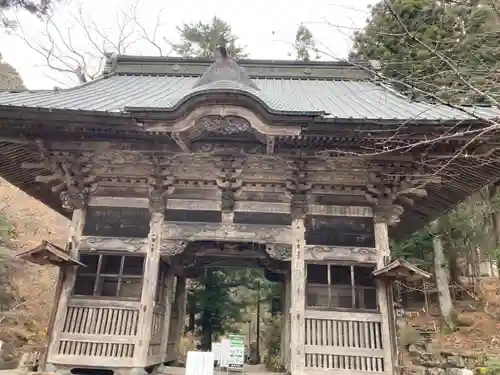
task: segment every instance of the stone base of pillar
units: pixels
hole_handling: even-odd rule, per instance
[[[168,374],[168,366],[167,366],[164,364],[160,364],[155,368],[153,372],[159,374]]]
[[[114,374],[119,373],[119,375],[148,375],[147,371],[143,368],[139,368],[141,367],[137,368],[124,369],[120,371],[114,372],[116,373]]]

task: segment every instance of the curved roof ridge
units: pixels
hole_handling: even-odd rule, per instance
[[[192,88],[196,88],[220,81],[232,81],[240,85],[245,86],[254,90],[261,91],[240,65],[235,61],[229,57],[219,57],[194,84]]]
[[[263,91],[253,83],[251,87],[240,82],[226,79],[222,79],[205,83],[197,86],[196,83],[188,91],[180,93],[166,101],[163,100],[156,104],[160,110],[162,106],[166,106],[162,109],[173,109],[178,107],[195,96],[203,94],[232,93],[249,96],[269,111],[274,113],[285,112],[287,111],[282,109],[297,107],[294,104]],[[295,108],[301,112],[314,113],[318,115],[326,114],[324,110],[307,110],[300,108]]]

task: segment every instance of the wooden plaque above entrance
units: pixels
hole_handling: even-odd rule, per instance
[[[143,238],[147,237],[149,233],[150,213],[147,208],[127,207],[106,207],[92,206],[88,208],[86,218],[83,234],[85,236],[120,237],[130,237]]]

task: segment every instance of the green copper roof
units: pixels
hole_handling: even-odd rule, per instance
[[[32,107],[54,109],[85,110],[107,112],[123,112],[134,109],[169,110],[196,94],[226,92],[251,96],[271,112],[289,114],[312,113],[331,119],[388,120],[443,121],[473,119],[474,117],[451,107],[413,101],[376,82],[362,68],[354,69],[346,64],[322,62],[318,63],[244,61],[239,65],[232,61],[221,68],[216,62],[210,66],[207,61],[129,57],[125,63],[115,62],[108,67],[105,77],[67,90],[43,91],[0,92],[0,105]],[[500,112],[488,107],[469,108],[479,117],[494,118],[500,117]]]

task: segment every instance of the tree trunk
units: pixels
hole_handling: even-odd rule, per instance
[[[491,214],[495,239],[495,247],[496,245],[495,251],[497,258],[500,254],[500,216],[498,212],[497,213],[493,207]]]
[[[202,350],[208,351],[211,350],[212,339],[213,333],[213,309],[216,302],[209,298],[204,304],[201,316],[201,341],[200,343]],[[206,291],[210,291],[209,296],[212,296],[212,292],[215,287],[213,277],[213,269],[209,268],[206,271],[204,282],[204,286]]]
[[[196,315],[196,300],[192,294],[188,294],[187,307],[187,312],[189,317],[188,322],[188,331],[194,333],[195,331],[195,327],[196,323],[195,319]]]
[[[455,247],[447,241],[446,240],[441,238],[441,240],[446,248],[448,256],[448,267],[450,280],[455,283],[459,285],[461,285],[460,278],[460,274],[457,261],[457,252]]]
[[[490,209],[491,224],[493,229],[494,242],[494,246],[493,257],[495,260],[497,267],[500,262],[500,215],[497,211],[495,205],[495,198],[498,191],[498,187],[500,182],[498,181],[488,186],[489,209]]]
[[[445,323],[450,329],[454,330],[455,326],[453,314],[453,303],[450,294],[448,282],[449,282],[448,268],[446,265],[442,241],[439,232],[439,225],[436,221],[433,225],[433,230],[434,234],[433,238],[434,252],[434,268],[436,281],[436,285],[438,290],[438,301],[441,315]]]

